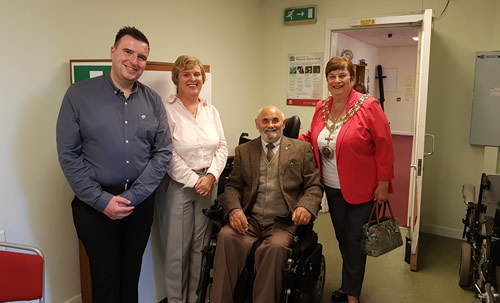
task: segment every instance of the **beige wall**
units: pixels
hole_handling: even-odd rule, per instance
[[[0,228],[6,230],[7,240],[40,246],[47,256],[48,302],[65,302],[79,294],[77,244],[69,204],[72,194],[59,168],[55,146],[55,122],[62,97],[69,84],[68,59],[107,58],[114,34],[120,26],[130,24],[141,28],[149,37],[152,49],[150,60],[171,62],[180,54],[193,54],[212,66],[214,103],[220,111],[231,151],[241,131],[248,131],[255,137],[253,121],[255,110],[266,104],[275,104],[283,108],[287,116],[299,113],[307,130],[313,108],[285,107],[288,53],[324,51],[325,20],[329,18],[374,16],[419,13],[425,8],[433,8],[437,16],[444,7],[446,0],[422,0],[344,1],[316,0],[309,3],[318,5],[318,20],[316,24],[288,26],[282,24],[284,7],[305,5],[301,0],[277,0],[151,1],[32,1],[2,1],[0,9],[0,32],[2,67],[0,78],[3,93],[1,126],[0,167],[2,174],[0,185]],[[422,222],[432,230],[460,230],[465,207],[460,202],[461,184],[465,182],[478,183],[482,167],[482,148],[469,146],[468,141],[475,51],[500,49],[500,0],[452,0],[445,15],[434,22],[431,57],[427,131],[436,135],[436,154],[425,161]],[[164,294],[151,283],[142,283],[142,302],[150,302]],[[142,279],[154,280],[154,268],[146,268]]]
[[[464,216],[465,212],[461,197],[461,187],[463,183],[472,183],[478,187],[483,164],[483,147],[468,145],[472,103],[472,91],[474,76],[475,53],[478,51],[500,49],[500,45],[495,44],[492,38],[500,34],[492,25],[492,21],[500,18],[495,9],[500,1],[453,1],[445,15],[434,23],[431,53],[431,57],[428,112],[427,119],[427,132],[436,135],[435,155],[426,158],[422,203],[422,219],[423,229],[428,231],[453,229],[460,230],[463,226],[460,219]]]
[[[221,114],[230,148],[234,147],[242,130],[254,129],[253,116],[262,103],[259,77],[262,53],[261,38],[263,19],[263,1],[128,1],[60,1],[56,0],[36,1],[15,1],[2,1],[0,5],[0,33],[2,65],[0,80],[2,91],[2,106],[0,157],[1,180],[0,185],[0,228],[6,231],[7,240],[40,246],[47,258],[47,280],[48,302],[64,302],[79,294],[79,274],[76,233],[73,226],[70,204],[72,193],[60,170],[55,147],[55,123],[63,95],[69,84],[69,59],[107,58],[117,30],[124,25],[135,25],[146,33],[151,43],[150,60],[172,62],[181,54],[195,55],[212,67],[213,81],[213,101]],[[164,295],[151,281],[155,272],[147,263],[141,282],[142,302],[151,302]]]

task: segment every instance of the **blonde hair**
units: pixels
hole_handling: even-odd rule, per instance
[[[182,55],[184,56],[179,56],[175,62],[172,71],[172,80],[177,87],[179,82],[178,77],[179,73],[187,69],[190,69],[197,65],[199,66],[201,71],[203,82],[204,84],[206,79],[205,71],[203,65],[199,59],[193,56],[192,56]]]

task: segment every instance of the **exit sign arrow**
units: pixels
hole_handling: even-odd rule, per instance
[[[316,6],[309,6],[307,7],[298,7],[288,8],[284,10],[284,24],[308,23],[315,23],[316,21]]]

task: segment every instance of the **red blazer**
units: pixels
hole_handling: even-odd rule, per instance
[[[384,181],[394,179],[394,156],[391,133],[388,121],[377,100],[370,97],[363,104],[356,114],[344,124],[340,130],[336,143],[336,153],[337,167],[342,194],[347,202],[353,204],[358,204],[374,200],[374,192],[379,180]],[[317,139],[324,126],[322,114],[322,101],[318,101],[312,121],[311,127],[306,134],[302,134],[298,139],[310,142],[313,146],[316,162],[321,171],[321,163]],[[362,94],[352,90],[347,105],[347,111],[361,98]],[[392,192],[392,185],[390,181],[388,192]]]

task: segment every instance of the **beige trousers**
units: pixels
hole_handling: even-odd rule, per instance
[[[282,267],[291,252],[291,247],[293,240],[293,235],[289,232],[280,228],[272,226],[263,229],[255,220],[249,219],[249,231],[241,235],[235,231],[228,225],[224,226],[218,235],[216,252],[214,263],[214,279],[210,296],[211,302],[224,303],[233,302],[233,294],[238,278],[246,263],[246,258],[251,250],[253,243],[259,238],[265,238],[260,247],[255,251],[256,274],[253,292],[253,302],[264,303],[278,303],[280,300],[280,296],[282,281]]]
[[[161,243],[165,254],[165,284],[168,303],[197,303],[196,291],[200,276],[202,252],[203,247],[209,239],[209,235],[206,235],[207,231],[208,218],[202,212],[203,208],[208,208],[213,202],[211,198],[203,199],[191,188],[183,188],[183,184],[170,180],[164,179],[157,190],[156,199],[156,209],[159,223]],[[216,185],[213,186],[212,197],[216,193]],[[167,174],[164,178],[169,178]]]

